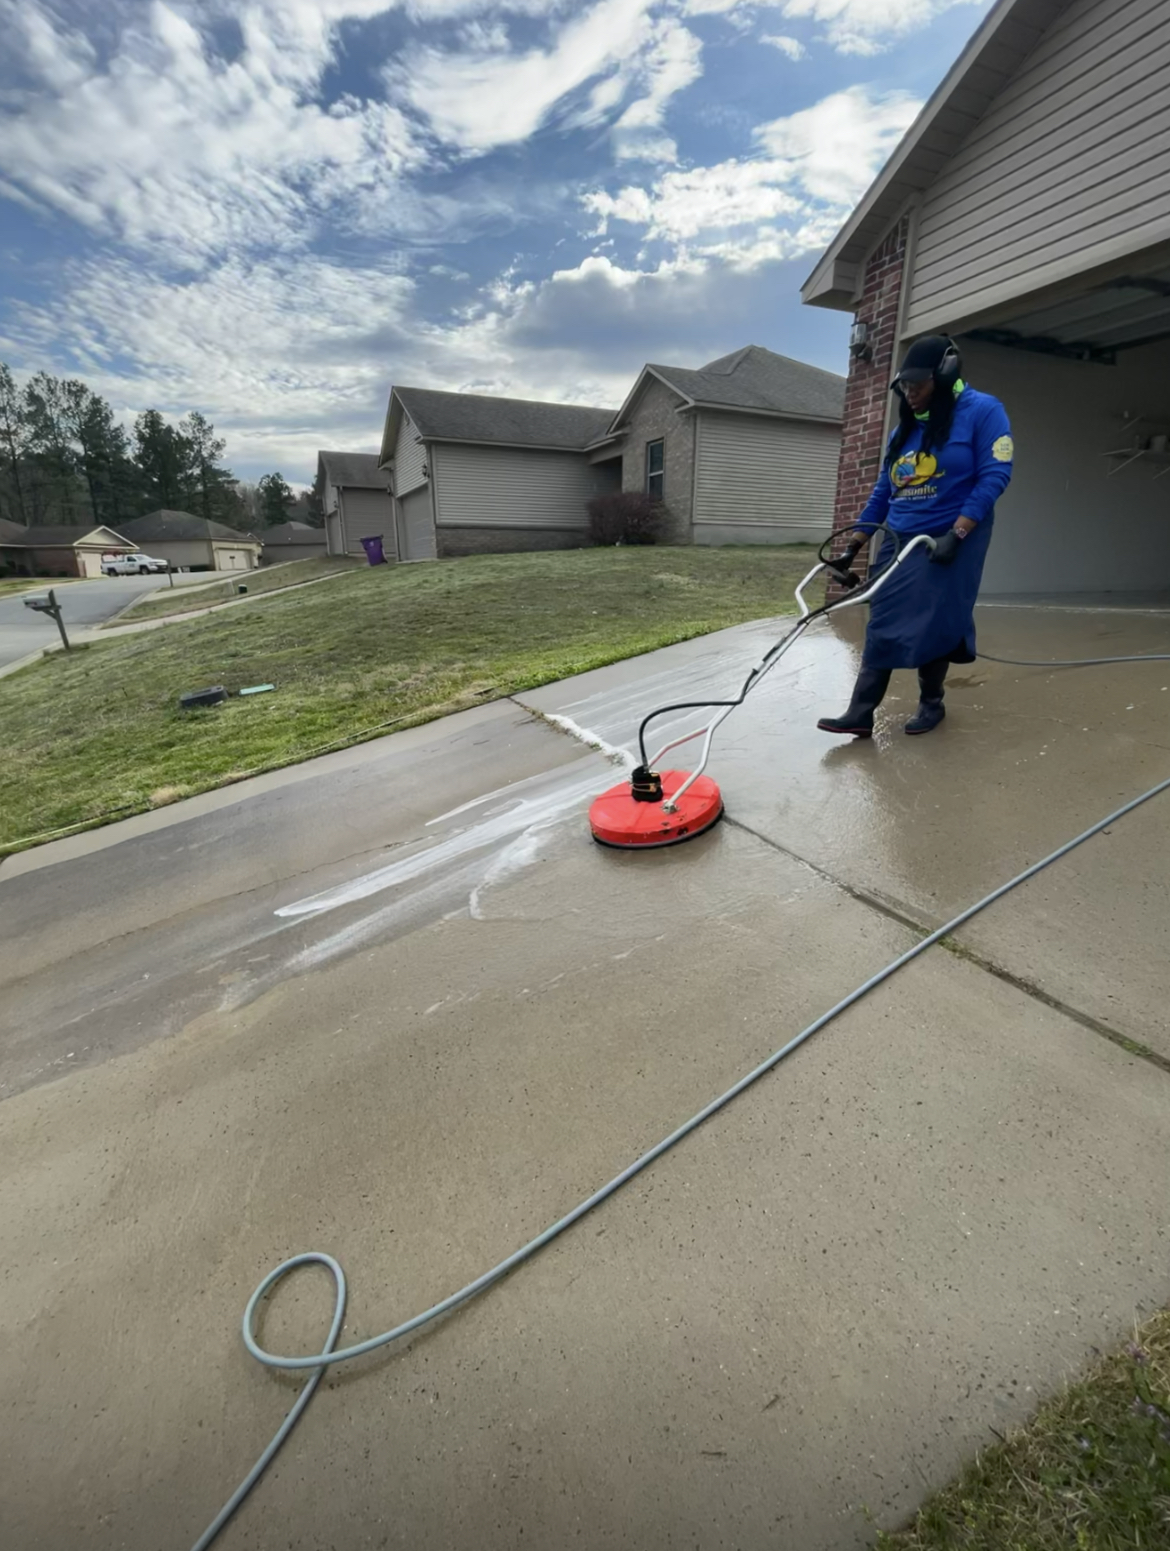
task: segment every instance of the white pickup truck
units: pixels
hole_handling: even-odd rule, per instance
[[[103,576],[142,575],[153,573],[165,573],[168,569],[169,561],[138,552],[130,554],[111,554],[102,556],[101,568]]]

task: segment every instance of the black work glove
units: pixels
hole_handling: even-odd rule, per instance
[[[854,560],[864,544],[864,539],[853,539],[845,548],[841,554],[828,560],[828,566],[843,576],[848,573]]]
[[[952,564],[958,554],[962,540],[953,528],[936,540],[935,545],[930,557],[931,563],[946,565]]]

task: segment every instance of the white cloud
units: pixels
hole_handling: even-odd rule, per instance
[[[806,57],[807,49],[798,39],[784,35],[762,35],[760,41],[767,45],[777,48],[791,60],[797,62]]]
[[[841,208],[850,208],[859,200],[921,109],[922,103],[910,94],[899,90],[873,97],[864,87],[852,87],[827,97],[812,107],[760,126],[755,136],[762,147],[790,167],[789,179],[809,198]]]
[[[228,457],[242,475],[279,467],[293,481],[310,478],[320,445],[376,446],[390,382],[616,404],[644,359],[701,361],[746,341],[801,277],[776,266],[823,247],[917,106],[903,95],[845,91],[757,130],[757,153],[698,168],[677,167],[669,110],[701,74],[701,43],[682,18],[719,12],[753,27],[761,12],[736,0],[245,0],[105,0],[97,22],[87,0],[0,0],[8,88],[0,102],[0,194],[83,225],[77,258],[57,266],[41,303],[11,303],[0,351],[16,367],[78,372],[128,416],[150,405],[176,415],[198,407],[228,436]],[[585,258],[562,214],[574,187],[552,182],[534,151],[517,186],[512,157],[471,161],[489,147],[518,145],[544,127],[589,129],[623,166],[621,183],[584,201],[618,241]],[[327,94],[341,46],[359,35],[338,27],[395,9],[418,22],[383,99]],[[527,224],[536,250],[484,284],[487,263],[468,235],[506,233]],[[860,25],[858,8],[807,0],[809,26]],[[442,141],[463,153],[432,178]]]
[[[677,148],[662,129],[664,114],[671,99],[701,76],[701,42],[687,29],[670,18],[654,26],[645,48],[643,73],[645,94],[630,105],[618,120],[613,131],[614,151],[619,160],[637,159],[670,162],[677,160]]]
[[[659,128],[668,99],[698,77],[700,43],[672,17],[653,19],[654,0],[601,0],[565,21],[547,46],[514,51],[498,28],[466,35],[461,49],[421,46],[408,51],[389,76],[399,97],[426,118],[439,138],[473,154],[526,140],[549,120],[555,110],[594,81],[593,91],[566,112],[567,121],[574,126],[600,125],[633,90],[644,93],[620,118],[616,132],[619,155],[670,155],[671,147]]]
[[[959,5],[979,5],[985,9],[990,0],[784,0],[782,13],[786,19],[806,19],[823,24],[825,40],[841,53],[867,55],[880,53],[891,47],[895,40],[914,32],[920,32],[938,15]]]
[[[862,88],[851,88],[826,98],[812,107],[758,127],[755,136],[765,154],[753,159],[731,159],[710,167],[667,171],[648,188],[630,184],[613,193],[598,189],[584,196],[584,207],[600,218],[599,235],[613,221],[641,227],[646,241],[662,241],[681,254],[719,260],[741,271],[823,248],[874,177],[921,106],[905,92],[871,96]]]
[[[778,11],[787,20],[805,20],[822,25],[821,39],[843,54],[874,55],[889,49],[897,39],[924,29],[937,16],[960,5],[977,5],[986,10],[992,0],[684,0],[685,15],[723,15],[736,26],[748,25],[764,9]],[[784,40],[767,36],[761,40],[787,50]],[[802,40],[788,39],[803,50]]]
[[[66,341],[72,367],[128,417],[149,405],[177,415],[195,407],[206,412],[229,439],[229,462],[263,468],[298,460],[298,477],[305,477],[330,431],[349,438],[374,435],[384,412],[384,389],[389,383],[394,336],[407,337],[414,285],[390,266],[345,268],[311,256],[293,256],[260,263],[234,259],[182,284],[151,275],[130,259],[73,266],[51,304],[20,309],[9,343],[10,355],[39,365],[54,362]],[[368,331],[375,318],[386,339],[379,350],[363,349],[359,339]]]
[[[646,237],[681,244],[706,232],[727,231],[800,213],[801,202],[782,187],[788,164],[766,160],[748,161],[730,160],[711,167],[665,173],[650,190],[634,186],[623,188],[614,196],[599,191],[585,197],[585,206],[606,221],[610,218],[644,227]]]
[[[166,255],[174,265],[197,265],[211,256],[259,245],[299,247],[324,209],[391,183],[420,156],[402,114],[392,106],[344,99],[327,109],[305,92],[330,61],[324,18],[328,8],[284,7],[281,27],[272,13],[246,12],[241,25],[246,47],[229,63],[213,55],[197,28],[176,10],[158,2],[123,34],[104,64],[81,36],[54,25],[37,5],[22,6],[12,29],[25,45],[24,67],[34,82],[0,121],[0,161],[26,196],[95,230]],[[347,0],[347,11],[356,10],[362,0]],[[363,0],[370,11],[379,0]]]

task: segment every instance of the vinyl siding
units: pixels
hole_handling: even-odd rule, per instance
[[[399,428],[395,450],[394,467],[394,486],[396,495],[400,497],[422,485],[426,480],[426,452],[424,446],[417,440],[418,432],[410,417],[404,412]]]
[[[1077,0],[1053,26],[969,136],[924,199],[919,220],[906,333],[965,321],[1039,287],[1170,238],[1170,9],[1164,0]]]
[[[385,554],[390,558],[396,556],[396,541],[391,498],[387,491],[347,487],[340,492],[343,528],[347,554],[362,555],[361,539],[381,535]]]
[[[424,485],[399,501],[399,519],[401,538],[400,556],[403,560],[410,561],[436,558],[436,536],[432,518],[431,491]]]
[[[445,444],[432,446],[439,526],[565,529],[585,529],[586,523],[585,501],[609,486],[610,478],[591,466],[584,453]]]
[[[723,414],[704,410],[699,413],[694,516],[696,542],[727,542],[740,538],[748,542],[820,540],[831,530],[841,436],[836,427],[786,420]]]

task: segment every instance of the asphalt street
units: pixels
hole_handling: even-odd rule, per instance
[[[140,596],[169,584],[166,576],[152,575],[144,577],[121,577],[68,581],[45,579],[30,584],[34,594],[45,594],[53,588],[67,628],[93,627],[104,623]],[[22,594],[0,598],[0,668],[20,660],[60,641],[57,627],[52,617],[25,607]],[[216,579],[207,573],[183,573],[175,577],[176,585],[191,585]]]

